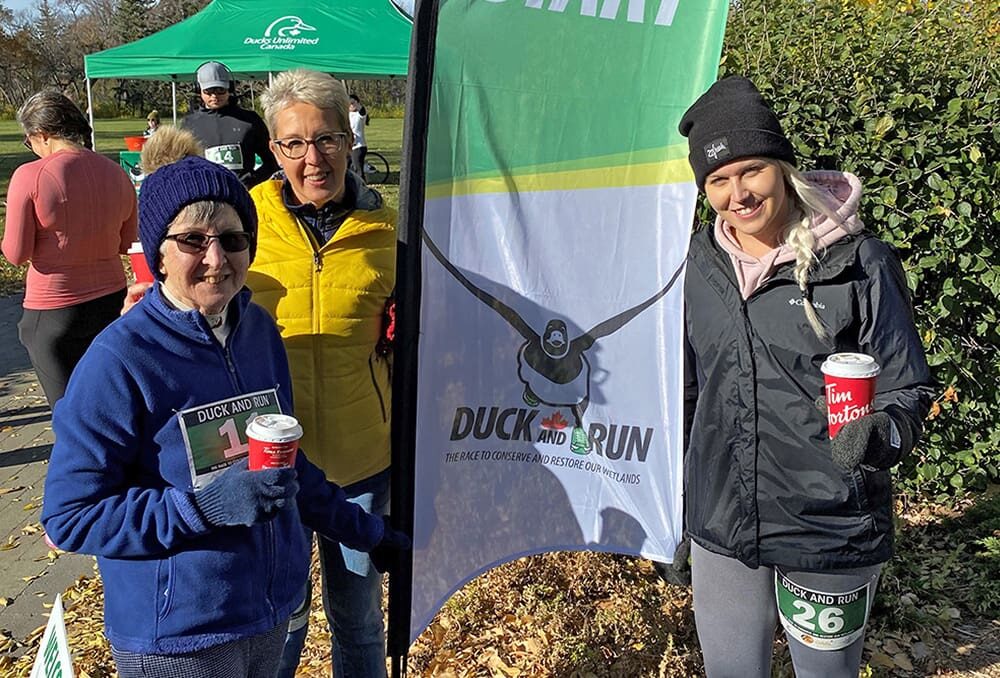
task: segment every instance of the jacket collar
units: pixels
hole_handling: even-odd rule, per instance
[[[809,275],[810,282],[823,282],[834,279],[855,262],[857,250],[861,243],[873,235],[864,231],[845,236],[817,254],[818,260],[811,269]],[[707,273],[713,269],[720,270],[733,285],[737,284],[728,255],[715,241],[712,227],[701,227],[692,235],[690,256],[691,261]],[[792,262],[781,266],[767,283],[757,290],[765,289],[776,281],[794,281],[794,267]]]
[[[200,343],[210,344],[216,341],[213,332],[204,316],[196,310],[182,311],[174,309],[165,299],[160,287],[163,283],[156,283],[143,298],[141,305],[152,318],[170,331],[177,333]],[[252,294],[248,288],[244,286],[228,304],[229,319],[232,329],[230,336],[234,334],[250,302]]]

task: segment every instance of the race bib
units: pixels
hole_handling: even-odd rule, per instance
[[[805,588],[791,581],[775,569],[775,589],[780,619],[787,635],[808,646],[820,650],[837,650],[845,648],[863,635],[868,615],[871,582],[852,591],[840,593],[825,593]]]
[[[249,445],[245,431],[248,421],[259,414],[281,414],[275,388],[194,407],[179,412],[178,417],[187,453],[194,489],[202,488],[235,461],[247,455],[249,451]]]
[[[229,144],[210,147],[205,149],[205,158],[210,161],[222,165],[230,170],[237,171],[242,170],[244,165],[243,162],[242,150],[239,144]]]

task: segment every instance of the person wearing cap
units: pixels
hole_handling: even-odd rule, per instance
[[[198,68],[196,76],[202,107],[183,118],[182,126],[192,132],[205,149],[205,157],[237,173],[245,186],[249,188],[269,178],[278,168],[268,145],[269,139],[267,129],[262,119],[254,111],[241,108],[236,103],[231,87],[231,75],[226,66],[211,60]],[[261,165],[256,168],[256,157],[260,159]]]
[[[685,497],[686,531],[690,538],[694,614],[708,677],[769,676],[774,634],[779,619],[786,631],[796,675],[857,678],[868,614],[882,565],[893,553],[891,470],[917,443],[934,387],[915,326],[903,269],[895,250],[866,231],[857,213],[862,188],[858,177],[842,171],[798,171],[795,149],[752,81],[735,75],[717,82],[685,112],[679,130],[689,141],[689,160],[698,186],[717,215],[714,224],[692,234],[685,285],[686,327],[685,409],[686,413]],[[845,425],[831,442],[829,438],[821,363],[837,352],[867,353],[880,364],[873,412]]]
[[[188,157],[157,169],[145,179],[139,203],[140,241],[156,283],[135,307],[100,334],[84,355],[52,420],[56,438],[46,479],[42,520],[49,538],[61,549],[96,555],[104,585],[105,629],[121,677],[170,676],[273,678],[291,615],[301,603],[310,565],[310,547],[302,525],[370,554],[374,562],[384,568],[390,549],[408,547],[409,539],[354,503],[299,451],[293,467],[248,471],[245,438],[236,423],[241,412],[294,412],[286,352],[273,320],[253,302],[244,282],[256,252],[257,217],[251,198],[234,173],[201,157]]]

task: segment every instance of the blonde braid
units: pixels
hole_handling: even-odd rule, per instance
[[[816,240],[811,229],[814,214],[820,213],[840,223],[840,218],[830,207],[822,190],[807,182],[800,172],[791,164],[781,160],[774,160],[781,169],[786,181],[791,187],[791,196],[795,204],[795,218],[788,226],[784,239],[795,255],[794,277],[802,294],[804,312],[811,327],[818,338],[824,342],[831,339],[828,328],[819,316],[811,300],[808,288],[808,273],[816,258],[815,254]]]

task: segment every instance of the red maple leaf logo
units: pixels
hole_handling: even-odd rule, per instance
[[[549,430],[560,430],[566,428],[569,424],[568,420],[562,417],[561,412],[557,410],[550,418],[543,418],[541,424],[542,428]]]

